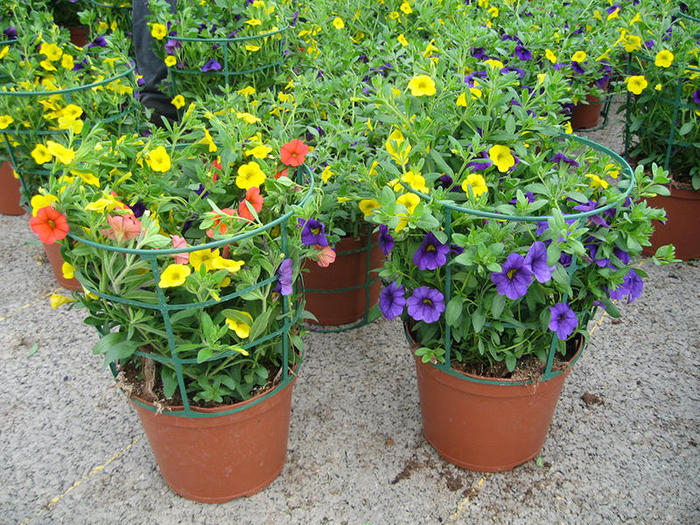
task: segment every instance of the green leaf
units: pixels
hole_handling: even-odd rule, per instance
[[[449,325],[453,327],[458,327],[462,311],[463,300],[460,296],[456,296],[451,298],[447,305],[445,313],[445,317],[446,321]]]
[[[171,398],[174,394],[177,388],[177,378],[175,372],[171,369],[164,366],[161,369],[161,378],[163,385],[163,390],[165,398]]]
[[[446,173],[452,177],[454,173],[452,169],[444,160],[440,154],[436,149],[432,148],[430,151],[430,156],[433,160],[438,168]]]
[[[683,124],[679,130],[679,136],[683,136],[687,134],[694,129],[695,125],[695,122],[691,120]]]
[[[197,363],[201,363],[212,357],[213,353],[213,349],[211,347],[207,346],[208,347],[201,348],[198,353],[197,356]]]
[[[491,310],[494,318],[498,318],[503,311],[505,304],[505,296],[497,293],[494,297],[491,307]]]
[[[32,356],[37,352],[39,348],[39,344],[38,343],[34,343],[34,344],[31,348],[27,356],[27,357],[31,357]]]
[[[476,310],[472,315],[472,322],[475,332],[476,333],[480,333],[485,323],[486,315],[480,310]]]
[[[505,358],[505,363],[507,368],[509,372],[513,371],[516,365],[516,358],[514,354],[510,353],[508,353]]]
[[[213,321],[210,316],[206,312],[202,311],[200,317],[200,321],[202,329],[204,334],[204,338],[209,342],[212,343],[216,342],[216,332]]]

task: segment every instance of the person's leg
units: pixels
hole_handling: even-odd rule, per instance
[[[132,0],[132,26],[134,51],[138,73],[143,77],[144,83],[139,90],[140,94],[139,100],[144,107],[154,110],[150,120],[158,125],[162,124],[162,116],[174,122],[178,119],[176,108],[170,102],[170,97],[159,90],[159,83],[167,77],[167,68],[164,63],[153,51],[153,40],[147,23],[150,12],[148,8],[148,0]],[[167,0],[171,5],[174,12],[176,0]]]

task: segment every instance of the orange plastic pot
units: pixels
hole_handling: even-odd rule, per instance
[[[574,130],[581,129],[590,129],[596,127],[598,124],[602,110],[603,104],[600,98],[592,95],[587,95],[586,100],[587,104],[577,103],[573,110],[571,120],[571,125]]]
[[[60,246],[57,242],[52,244],[44,244],[45,252],[50,263],[55,277],[59,285],[69,290],[78,290],[82,288],[78,280],[74,278],[68,279],[63,276],[62,265],[63,267],[64,260],[60,252]]]
[[[643,253],[648,256],[653,255],[659,247],[668,244],[673,244],[676,249],[676,255],[679,259],[688,260],[700,257],[700,237],[697,232],[700,227],[700,191],[694,191],[688,184],[682,187],[670,186],[671,196],[657,196],[646,200],[649,205],[658,208],[666,209],[667,220],[665,224],[654,221],[655,230],[650,240],[652,245],[643,249]]]
[[[196,412],[212,414],[250,405],[241,411],[225,415],[209,417],[179,417],[172,414],[184,409],[177,407],[157,413],[153,405],[140,399],[149,409],[131,401],[137,412],[149,441],[162,476],[172,490],[185,498],[204,503],[222,503],[241,496],[249,496],[262,490],[275,480],[283,469],[286,457],[294,376],[288,384],[265,399],[255,404],[265,393],[242,403],[209,409],[191,407]]]
[[[458,372],[459,377],[450,374],[429,363],[424,365],[419,357],[415,357],[424,436],[442,457],[451,463],[472,470],[484,472],[507,471],[537,456],[543,447],[546,437],[564,381],[571,369],[571,364],[560,374],[548,380],[526,384],[505,380],[508,384],[500,384],[488,378]],[[576,360],[581,348],[572,360]]]
[[[372,236],[369,261],[369,273],[367,266],[367,254],[364,249],[367,245],[367,237],[353,238],[349,237],[341,239],[335,246],[336,260],[326,268],[319,267],[314,261],[306,260],[304,268],[309,271],[304,273],[304,280],[306,304],[305,309],[313,313],[318,320],[318,324],[324,326],[334,326],[352,323],[362,318],[378,302],[381,284],[373,270],[381,268],[383,264],[383,254],[378,243],[378,234]],[[369,287],[369,304],[367,306],[365,282],[375,280]]]
[[[13,176],[13,171],[11,165],[5,161],[0,166],[0,214],[11,215],[21,215],[26,212],[20,205],[20,181]]]

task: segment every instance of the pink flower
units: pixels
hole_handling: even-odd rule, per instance
[[[334,262],[336,258],[336,254],[334,250],[329,246],[322,246],[317,244],[314,246],[317,251],[318,258],[317,262],[318,266],[323,267],[327,267]]]
[[[116,239],[118,242],[139,236],[142,230],[142,226],[141,221],[132,214],[110,216],[106,217],[111,229],[102,229],[101,234],[111,239]]]
[[[176,235],[171,236],[173,248],[186,248],[188,245],[186,241],[183,237]],[[189,261],[189,252],[173,254],[175,264],[187,264]]]

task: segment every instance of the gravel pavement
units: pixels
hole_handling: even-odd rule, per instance
[[[422,437],[414,366],[398,322],[379,321],[347,333],[307,335],[306,358],[294,391],[287,464],[278,479],[258,494],[219,505],[198,504],[177,496],[164,484],[136,415],[91,350],[98,334],[82,323],[83,313],[77,309],[50,310],[48,295],[58,287],[25,217],[0,216],[0,289],[0,491],[0,524],[93,523],[383,524],[424,523],[700,523],[700,268],[696,261],[656,268],[649,259],[639,262],[649,276],[641,299],[621,307],[622,319],[613,321],[606,314],[594,320],[593,337],[564,387],[541,457],[506,473],[483,474],[460,469],[442,460]],[[619,123],[587,136],[621,150]]]

